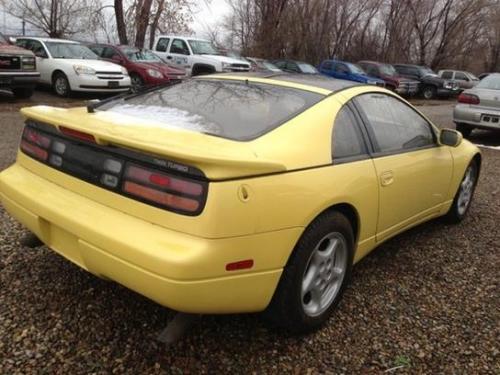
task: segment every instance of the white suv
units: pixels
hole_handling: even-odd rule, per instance
[[[241,60],[221,55],[211,43],[210,41],[196,38],[167,35],[160,35],[155,39],[154,46],[154,52],[170,64],[185,69],[188,75],[194,75],[209,74],[217,72],[248,72],[250,69],[250,64],[246,61]]]
[[[121,92],[129,90],[131,83],[126,69],[117,64],[100,60],[97,55],[87,47],[77,42],[60,39],[25,37],[18,37],[16,41],[16,45],[33,51],[37,60],[37,68],[40,73],[40,83],[51,85],[58,96],[69,96],[72,91],[115,92]]]

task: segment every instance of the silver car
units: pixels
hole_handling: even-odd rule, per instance
[[[458,98],[458,103],[455,107],[453,115],[457,130],[461,132],[465,138],[469,136],[472,130],[476,128],[496,130],[500,131],[500,73],[493,73],[478,83],[474,88],[464,91]]]

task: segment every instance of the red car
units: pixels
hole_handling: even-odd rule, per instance
[[[385,81],[386,88],[390,89],[403,96],[415,96],[419,91],[419,82],[415,80],[410,79],[400,76],[393,66],[389,64],[372,61],[361,61],[357,63],[371,76],[376,77]]]
[[[142,87],[163,84],[174,81],[180,81],[186,77],[185,71],[172,67],[166,63],[159,57],[149,50],[123,45],[116,46],[105,44],[95,44],[87,46],[102,59],[122,65],[128,70],[131,80],[133,91],[137,91]]]

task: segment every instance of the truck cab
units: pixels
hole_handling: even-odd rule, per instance
[[[250,69],[250,64],[242,60],[222,55],[212,44],[210,41],[198,38],[177,36],[173,35],[161,35],[155,38],[153,51],[169,64],[186,70],[186,73],[193,76],[221,72],[248,72]]]

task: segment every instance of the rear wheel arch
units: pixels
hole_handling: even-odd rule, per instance
[[[354,235],[354,239],[355,249],[356,251],[356,245],[359,238],[360,226],[360,218],[358,210],[350,203],[342,202],[344,203],[335,203],[324,209],[315,215],[307,224],[306,228],[310,226],[313,222],[323,215],[328,212],[338,212],[344,215],[348,220],[351,226]]]

